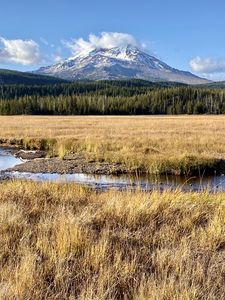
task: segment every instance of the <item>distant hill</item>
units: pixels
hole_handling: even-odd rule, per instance
[[[15,85],[19,84],[24,85],[47,85],[51,84],[64,83],[68,82],[68,81],[50,76],[35,74],[30,73],[26,72],[22,72],[11,70],[4,69],[0,69],[0,85]]]
[[[225,81],[221,81],[219,82],[214,82],[201,85],[198,86],[202,88],[218,89],[225,89]]]

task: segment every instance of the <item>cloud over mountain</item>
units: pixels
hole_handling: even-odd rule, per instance
[[[88,40],[84,40],[83,38],[76,39],[65,43],[65,46],[71,50],[74,56],[78,55],[83,52],[87,53],[95,49],[110,49],[116,47],[124,47],[129,44],[133,46],[136,46],[142,49],[144,45],[138,42],[132,35],[127,33],[111,32],[102,32],[99,36],[92,34],[89,35]]]
[[[225,72],[225,58],[215,59],[208,57],[210,58],[206,58],[196,57],[191,60],[190,60],[189,64],[191,68],[194,72],[207,74],[214,73],[220,73]]]
[[[40,51],[39,46],[35,41],[31,40],[25,40],[19,39],[11,40],[0,37],[0,63],[5,64],[11,63],[16,64],[29,65],[33,65],[38,64],[43,62],[43,58]]]

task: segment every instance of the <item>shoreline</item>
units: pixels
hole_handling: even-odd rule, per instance
[[[152,175],[164,175],[187,176],[214,175],[223,175],[225,172],[225,160],[221,159],[215,159],[208,164],[196,168],[196,166],[192,165],[188,174],[178,169],[168,168],[167,172],[152,173],[141,170],[137,167],[129,168],[124,164],[120,163],[111,163],[106,161],[102,161],[87,159],[84,154],[72,153],[64,156],[64,158],[54,157],[47,158],[47,152],[40,150],[23,150],[23,149],[14,147],[0,146],[0,148],[6,148],[14,156],[24,161],[20,164],[6,170],[4,171],[11,172],[17,171],[18,172],[41,173],[47,173],[52,174],[57,173],[61,175],[64,174],[73,174],[78,173],[98,175],[121,175],[125,174],[132,175],[138,174],[143,176]]]
[[[47,158],[47,153],[44,151],[35,150],[35,151],[4,147],[13,154],[12,155],[25,161],[24,162],[4,171],[8,172],[15,171],[19,172],[40,173],[48,173],[52,174],[56,173],[60,174],[72,174],[77,173],[101,175],[109,175],[134,174],[134,170],[129,170],[123,165],[119,163],[108,163],[104,161],[100,162],[99,161],[91,160],[86,159],[83,155],[77,154],[71,154],[66,156],[62,159],[57,157],[53,157]]]

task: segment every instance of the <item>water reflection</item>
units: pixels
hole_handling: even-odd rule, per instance
[[[138,176],[126,175],[118,176],[98,175],[76,174],[66,174],[62,175],[58,174],[41,173],[33,174],[35,173],[7,172],[3,173],[13,178],[34,180],[35,181],[67,182],[74,182],[99,189],[106,189],[111,188],[124,189],[129,188],[147,190],[158,189],[162,190],[167,189],[173,189],[180,188],[185,191],[200,191],[208,188],[211,191],[225,191],[225,176],[205,176],[201,177],[175,176]],[[14,157],[9,150],[0,148],[0,170],[1,172],[18,164],[22,164],[22,160]]]
[[[9,149],[4,149],[0,148],[0,171],[6,170],[6,169],[14,167],[14,166],[22,163],[22,160],[18,158],[16,158],[11,154]]]

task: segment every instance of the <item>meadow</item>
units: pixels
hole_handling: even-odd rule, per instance
[[[8,180],[0,182],[0,299],[9,299],[116,300],[225,299],[225,270],[224,266],[225,252],[225,192],[211,193],[207,191],[197,193],[191,192],[185,193],[178,189],[174,191],[168,190],[147,192],[126,190],[122,191],[112,190],[102,192],[69,183],[37,183],[29,181]],[[49,156],[56,155],[63,157],[66,153],[77,152],[98,160],[122,162],[128,166],[151,172],[160,172],[169,166],[186,170],[203,162],[207,165],[215,159],[223,159],[225,152],[225,116],[135,117],[50,117],[19,116],[15,117],[0,117],[0,136],[2,144],[32,149],[45,149]]]
[[[84,154],[87,158],[99,161],[122,163],[130,170],[136,170],[137,172],[162,173],[173,172],[178,174],[183,173],[187,174],[197,170],[203,170],[216,164],[217,160],[224,159],[225,155],[225,116],[218,116],[132,116],[128,117],[122,116],[109,117],[89,116],[50,116],[0,116],[0,144],[16,145],[28,149],[43,149],[47,151],[49,156],[55,156],[64,157],[65,154],[73,152]]]
[[[1,184],[0,203],[0,299],[81,299],[88,300],[129,299],[142,300],[153,299],[157,300],[172,299],[224,299],[225,295],[224,275],[225,241],[225,193],[183,193],[179,190],[147,193],[126,191],[111,191],[99,193],[73,184],[43,183],[9,181]]]

